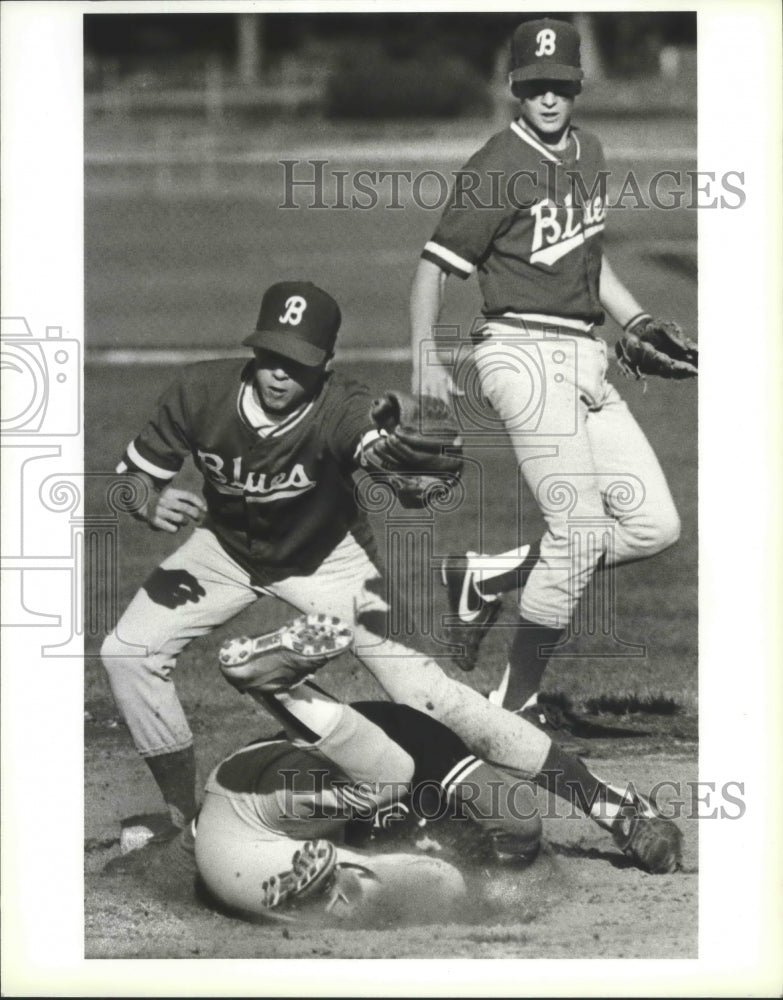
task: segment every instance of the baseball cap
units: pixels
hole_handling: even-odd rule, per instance
[[[512,38],[512,57],[510,79],[511,83],[533,80],[549,80],[580,81],[585,77],[581,68],[580,51],[580,34],[569,22],[545,18],[524,22],[518,26]]]
[[[325,291],[308,281],[285,281],[270,286],[264,294],[255,330],[242,341],[243,345],[272,351],[306,366],[315,367],[322,365],[332,353],[341,320],[341,312],[335,300]]]

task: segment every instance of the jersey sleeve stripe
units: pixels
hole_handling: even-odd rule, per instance
[[[336,795],[340,799],[353,809],[366,812],[371,808],[372,804],[370,796],[373,790],[371,786],[366,783],[351,786],[341,783],[334,782],[332,787]]]
[[[133,466],[155,478],[167,481],[174,478],[177,473],[178,469],[172,470],[163,468],[143,457],[139,452],[133,440],[128,446],[124,457],[128,462],[123,461],[119,464],[125,464],[126,468],[122,471],[128,471],[128,465]],[[117,471],[121,471],[118,466]]]
[[[446,775],[441,782],[443,788],[447,795],[451,794],[457,785],[465,780],[469,774],[482,764],[482,760],[472,755],[459,761]]]
[[[474,265],[457,254],[433,241],[428,241],[425,245],[421,257],[446,268],[450,273],[454,273],[464,277],[471,275],[475,269]]]
[[[379,429],[371,429],[363,435],[357,445],[354,455],[354,459],[358,464],[361,460],[365,448],[373,442],[383,436]]]

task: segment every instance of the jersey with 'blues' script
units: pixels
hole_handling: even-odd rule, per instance
[[[603,322],[604,315],[598,296],[602,254],[602,237],[606,213],[605,160],[597,137],[572,127],[567,149],[557,154],[548,148],[518,120],[490,139],[459,172],[451,197],[432,238],[421,255],[447,272],[466,278],[476,270],[484,300],[483,315],[493,317],[509,313],[547,318],[566,318],[586,327]]]
[[[252,424],[242,398],[251,390],[254,362],[227,360],[202,362],[186,367],[159,399],[156,413],[127,449],[117,472],[142,470],[160,485],[172,480],[189,454],[204,477],[203,492],[209,510],[204,525],[215,533],[224,549],[258,582],[264,583],[313,572],[350,531],[365,548],[372,546],[369,525],[355,503],[352,473],[356,470],[358,443],[375,428],[369,414],[371,398],[366,388],[331,371],[315,396],[262,436]]]

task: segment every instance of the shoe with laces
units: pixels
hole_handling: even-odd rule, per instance
[[[635,792],[631,792],[611,824],[609,829],[616,846],[640,868],[650,874],[671,874],[682,867],[683,834],[673,821],[659,815],[651,803]]]

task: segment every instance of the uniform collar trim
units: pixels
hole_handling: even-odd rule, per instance
[[[253,404],[260,407],[253,397],[252,368],[245,372],[240,387],[237,399],[237,411],[243,423],[256,434],[260,437],[265,438],[277,437],[291,429],[298,424],[311,409],[314,401],[310,400],[304,403],[294,411],[282,422],[260,426],[253,423],[249,410],[248,399],[252,399]]]
[[[510,127],[515,134],[547,158],[557,163],[563,163],[562,158],[550,150],[542,143],[518,119],[511,122]],[[569,126],[568,133],[568,137],[574,139],[575,145],[576,158],[580,159],[580,144],[573,126]]]

